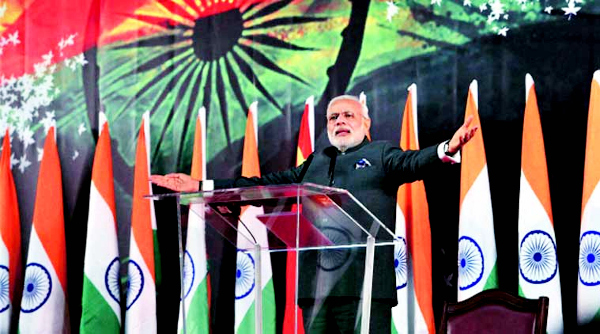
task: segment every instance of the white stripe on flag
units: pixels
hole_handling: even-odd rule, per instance
[[[519,224],[519,287],[526,298],[536,299],[543,295],[549,297],[549,302],[547,333],[563,333],[563,320],[560,282],[558,264],[556,254],[556,239],[552,224],[547,212],[531,187],[522,171],[521,173],[518,226]]]
[[[156,333],[157,329],[156,324],[156,294],[155,285],[152,276],[143,259],[136,242],[134,232],[131,236],[130,262],[128,265],[128,274],[130,282],[127,297],[127,308],[125,322],[125,333],[140,333],[149,334]]]
[[[483,290],[496,263],[497,256],[493,220],[487,165],[485,165],[471,187],[466,194],[461,206],[459,221],[459,252],[458,301],[467,299]]]
[[[406,219],[399,205],[396,205],[396,226],[395,235],[398,240],[394,247],[394,261],[396,277],[396,289],[398,302],[397,306],[392,308],[392,315],[393,325],[398,333],[403,334],[408,332],[408,310],[407,306],[408,300],[407,288],[408,270],[408,264],[407,260],[408,254],[408,249],[406,240]]]
[[[0,238],[0,289],[2,289],[0,292],[0,333],[8,333],[10,328],[10,322],[12,310],[11,300],[9,295],[10,285],[13,282],[9,282],[9,271],[15,270],[14,268],[10,268],[9,261],[9,255],[8,250],[1,237]]]
[[[186,251],[184,261],[184,289],[186,317],[186,324],[190,323],[189,317],[204,317],[205,315],[195,315],[190,313],[191,305],[200,284],[207,279],[207,264],[206,257],[205,234],[204,204],[191,204],[188,224],[187,240]],[[178,325],[178,332],[182,332],[183,328],[183,315],[180,308],[180,315]],[[199,301],[206,304],[208,303],[206,294]],[[196,333],[191,331],[187,327],[187,333]],[[193,282],[189,281],[193,276]],[[209,327],[207,323],[205,328]],[[206,314],[206,320],[208,319]]]
[[[117,238],[113,213],[110,208],[101,195],[93,182],[90,189],[90,205],[89,212],[91,213],[88,220],[88,227],[86,247],[84,273],[114,312],[119,322],[121,317],[121,311],[120,306],[107,289],[105,279],[108,279],[109,285],[116,288],[111,292],[118,300],[119,296],[119,287],[112,284],[120,284],[119,273],[119,259]],[[106,273],[110,266],[110,273]]]
[[[270,255],[268,251],[268,245],[267,232],[265,226],[255,216],[265,213],[262,207],[248,206],[242,215],[240,219],[251,232],[252,235],[261,246],[261,260],[262,264],[261,268],[261,283],[262,281],[261,291],[269,282],[272,278]],[[237,261],[238,265],[238,270],[240,270],[239,264],[244,263],[249,264],[248,268],[252,268],[253,272],[242,272],[240,278],[236,279],[236,298],[244,295],[255,282],[254,271],[254,265],[248,256],[255,257],[253,252],[254,246],[250,241],[238,234],[237,245],[238,250],[251,250],[245,253],[238,251]],[[245,315],[254,303],[255,291],[253,290],[243,298],[236,299],[235,308],[235,330],[237,331],[242,321],[246,316],[250,316],[254,317],[254,314],[250,315]],[[251,239],[244,227],[240,225],[240,230]],[[242,281],[252,279],[252,285],[243,284]],[[250,274],[253,276],[244,276]]]
[[[598,314],[600,310],[600,272],[598,269],[600,262],[600,219],[600,188],[597,184],[589,198],[583,212],[582,218],[580,244],[579,270],[578,299],[577,316],[579,324],[586,324],[593,320]]]
[[[23,334],[32,333],[62,333],[67,331],[65,312],[66,308],[65,295],[54,268],[47,255],[37,233],[34,223],[32,226],[27,264],[25,276],[23,295],[21,303],[21,311],[19,321],[19,333]]]

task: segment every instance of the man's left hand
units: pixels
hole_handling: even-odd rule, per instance
[[[449,142],[448,147],[448,153],[452,155],[459,151],[476,133],[478,126],[470,127],[470,125],[473,119],[473,116],[469,116],[465,121],[463,125],[457,130]]]

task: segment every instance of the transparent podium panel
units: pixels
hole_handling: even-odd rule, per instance
[[[192,267],[190,248],[198,249],[194,240],[201,238],[210,254],[215,245],[233,248],[234,252],[218,260],[221,265],[236,269],[219,275],[234,275],[234,282],[228,286],[236,293],[223,293],[223,286],[217,291],[212,291],[212,300],[226,296],[232,299],[234,314],[229,316],[235,328],[250,327],[256,333],[265,333],[275,326],[276,313],[285,313],[284,328],[285,333],[304,331],[305,333],[318,332],[335,319],[337,311],[352,315],[351,324],[356,332],[368,333],[374,279],[373,272],[374,264],[385,266],[390,270],[377,270],[378,274],[385,271],[394,281],[394,234],[346,190],[310,184],[266,186],[218,190],[205,192],[156,195],[151,198],[155,200],[176,196],[178,204],[177,226],[181,227],[181,212],[188,212],[187,243],[180,239],[181,295],[184,302],[180,309],[180,318],[185,318],[194,274],[199,275]],[[286,294],[286,288],[274,290],[274,286],[287,286],[287,293],[285,306],[275,304],[274,294]],[[188,312],[190,317],[199,316]],[[379,284],[377,276],[374,283]]]

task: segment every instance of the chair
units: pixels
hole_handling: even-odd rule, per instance
[[[464,301],[455,303],[445,302],[442,315],[439,333],[443,334],[484,333],[525,333],[546,334],[549,298],[544,296],[537,299],[528,299],[499,290],[494,289],[483,291]]]

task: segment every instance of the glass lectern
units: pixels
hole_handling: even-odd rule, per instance
[[[263,290],[272,278],[270,257],[275,252],[294,252],[297,257],[295,274],[285,280],[295,280],[295,302],[302,308],[310,305],[311,311],[302,322],[294,311],[294,323],[304,327],[306,333],[310,333],[314,318],[318,317],[320,308],[330,297],[349,296],[356,297],[358,319],[356,327],[362,333],[368,333],[369,323],[375,249],[381,247],[394,247],[395,235],[346,190],[305,183],[297,185],[267,186],[217,190],[193,193],[177,193],[150,196],[154,201],[175,197],[178,204],[177,217],[179,232],[181,283],[181,299],[187,298],[196,273],[194,263],[198,261],[183,249],[181,226],[182,207],[187,206],[189,220],[202,221],[202,228],[215,230],[209,235],[221,237],[223,242],[236,246],[237,253],[235,278],[235,326],[253,326],[256,333],[262,333],[266,312],[275,312],[274,305],[264,305],[273,302],[264,298]],[[187,247],[190,247],[190,233],[198,233],[189,226]],[[186,318],[187,312],[184,305],[180,310],[180,317]],[[272,270],[283,271],[287,269],[279,267]]]

